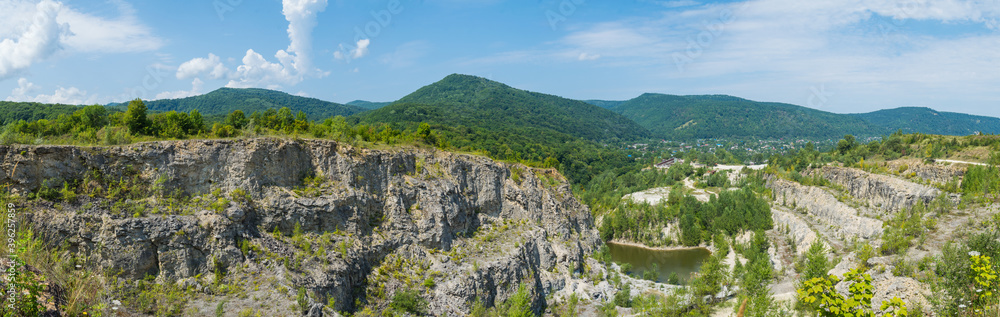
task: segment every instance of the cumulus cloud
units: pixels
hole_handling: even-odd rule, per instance
[[[360,39],[357,43],[353,49],[346,47],[342,44],[339,45],[339,50],[334,52],[334,57],[339,60],[348,59],[355,59],[363,57],[368,54],[368,47],[370,44],[370,39]]]
[[[32,7],[23,5],[23,3],[11,2],[0,5],[4,12],[11,15],[19,15],[26,18],[8,20],[3,26],[5,31],[0,32],[4,38],[0,43],[0,80],[5,79],[37,62],[45,59],[61,49],[60,39],[64,38],[70,34],[68,25],[57,22],[56,18],[62,6],[57,2],[45,0]]]
[[[242,65],[238,66],[235,72],[236,79],[232,80],[225,86],[235,88],[264,87],[270,89],[276,89],[281,87],[281,84],[286,84],[293,85],[301,81],[302,77],[293,73],[294,69],[287,67],[291,59],[289,55],[283,51],[279,51],[276,56],[282,63],[275,63],[269,62],[260,54],[250,48],[242,60]]]
[[[207,58],[195,58],[183,63],[178,67],[176,75],[177,79],[185,79],[197,77],[204,73],[208,73],[208,78],[213,79],[220,79],[229,77],[230,71],[221,61],[219,57],[211,53],[210,52]]]
[[[243,64],[238,66],[233,74],[232,78],[226,86],[235,88],[254,87],[278,88],[284,85],[296,85],[308,77],[324,77],[330,73],[313,67],[311,58],[312,44],[311,31],[316,25],[316,15],[327,7],[327,0],[283,0],[283,13],[289,23],[288,32],[290,43],[286,50],[279,50],[275,55],[277,62],[269,62],[260,54],[250,48],[242,59]]]
[[[117,7],[120,16],[113,18],[104,18],[80,12],[61,2],[50,0],[35,1],[29,0],[5,0],[0,3],[0,71],[0,80],[6,79],[38,62],[42,61],[61,51],[70,52],[135,52],[155,50],[162,46],[163,41],[153,35],[149,28],[139,21],[130,5],[122,1],[112,1]]]
[[[195,78],[192,82],[192,86],[191,90],[166,91],[158,93],[152,100],[167,99],[175,99],[188,97],[197,95],[202,93],[202,90],[204,82],[200,78]]]
[[[13,89],[10,96],[6,97],[6,101],[26,102],[53,103],[77,105],[82,104],[91,104],[97,102],[97,97],[75,87],[63,88],[65,87],[59,87],[50,95],[43,94],[31,95],[41,88],[28,81],[26,78],[19,78],[18,83],[18,87]]]

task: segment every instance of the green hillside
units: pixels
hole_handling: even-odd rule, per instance
[[[831,113],[789,104],[752,101],[732,96],[716,95],[683,96],[647,93],[623,103],[612,109],[648,129],[658,136],[671,139],[716,138],[724,137],[735,138],[834,138],[849,134],[863,136],[885,134],[888,130],[871,124],[856,116]]]
[[[393,102],[373,102],[361,100],[355,100],[347,103],[345,104],[359,107],[369,110],[377,109],[383,107],[392,103]]]
[[[868,113],[852,114],[874,124],[893,131],[899,129],[906,133],[912,133],[917,132],[927,134],[954,135],[968,135],[980,132],[994,134],[1000,133],[1000,119],[992,117],[979,116],[949,112],[939,112],[929,108],[919,107],[902,107],[900,108],[881,110]]]
[[[81,108],[73,105],[55,104],[47,104],[31,102],[22,102],[0,101],[0,126],[20,120],[31,121],[36,121],[40,119],[54,120],[61,114],[70,114]]]
[[[224,115],[239,109],[248,115],[255,111],[264,111],[270,108],[277,109],[284,107],[290,108],[293,114],[301,111],[306,113],[311,120],[323,119],[338,115],[348,116],[366,110],[360,107],[335,103],[312,98],[297,96],[278,91],[254,88],[221,88],[206,94],[178,99],[170,99],[147,101],[146,104],[150,111],[169,111],[188,112],[193,109],[198,109],[204,116]]]
[[[474,76],[452,74],[440,81],[422,88],[385,107],[362,114],[361,121],[368,123],[384,123],[424,122],[443,125],[481,128],[492,131],[506,131],[518,135],[533,137],[541,135],[553,136],[558,134],[595,141],[624,140],[650,136],[648,131],[626,118],[611,111],[580,101],[555,96],[516,89],[497,82]]]
[[[584,102],[601,107],[601,108],[610,109],[614,108],[627,101],[600,100],[583,100]]]

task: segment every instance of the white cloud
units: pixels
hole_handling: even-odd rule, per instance
[[[363,57],[368,54],[368,47],[370,44],[370,39],[362,39],[357,42],[356,46],[352,49],[346,47],[342,44],[339,45],[339,50],[334,52],[334,57],[337,59],[355,59]],[[344,54],[345,51],[349,54]]]
[[[634,93],[655,91],[684,94],[723,93],[761,100],[807,105],[812,87],[824,87],[834,94],[824,109],[842,112],[861,112],[880,108],[910,105],[949,107],[955,111],[973,109],[959,104],[978,103],[982,113],[996,114],[997,87],[1000,83],[1000,72],[993,71],[1000,63],[1000,33],[989,31],[998,29],[1000,5],[997,1],[851,0],[809,1],[787,0],[751,0],[731,3],[712,3],[668,9],[653,17],[630,17],[615,21],[574,25],[565,36],[534,49],[503,52],[473,60],[467,63],[492,65],[513,64],[540,64],[597,59],[598,66],[632,70],[649,85]],[[928,26],[942,25],[929,33]]]
[[[192,82],[192,86],[191,90],[185,91],[186,90],[171,91],[167,91],[159,93],[152,100],[167,99],[175,99],[188,97],[198,95],[202,93],[203,86],[204,82],[200,78],[195,78]]]
[[[76,11],[67,6],[62,6],[57,19],[67,25],[73,34],[64,41],[68,48],[75,51],[86,52],[114,53],[127,52],[141,52],[157,50],[163,46],[163,40],[152,34],[152,30],[138,19],[131,5],[121,0],[109,2],[117,6],[119,16],[114,18],[104,18]]]
[[[25,78],[18,79],[18,87],[13,89],[10,96],[6,98],[7,101],[28,102],[51,103],[79,105],[80,104],[91,104],[97,102],[97,96],[87,94],[87,92],[74,87],[65,88],[59,87],[50,95],[40,94],[32,96],[31,94],[39,90],[41,88],[30,82]]]
[[[119,16],[114,18],[100,17],[75,10],[70,6],[58,1],[48,0],[35,1],[31,0],[5,0],[0,3],[0,60],[0,80],[6,79],[38,62],[46,59],[60,51],[72,52],[100,52],[105,53],[136,52],[155,50],[163,46],[163,41],[152,34],[151,30],[137,19],[131,5],[122,1],[110,1],[118,8]]]
[[[295,70],[288,67],[291,57],[284,51],[280,51],[275,55],[281,63],[273,63],[269,62],[260,54],[250,49],[242,59],[242,65],[238,66],[235,72],[235,79],[232,80],[225,86],[235,88],[261,87],[271,89],[275,89],[280,88],[282,84],[294,85],[301,81],[302,77],[292,72]]]
[[[311,58],[312,44],[311,31],[316,25],[316,14],[326,9],[327,0],[283,0],[283,13],[289,23],[288,32],[290,43],[286,50],[279,50],[275,55],[277,63],[268,62],[261,54],[249,49],[242,60],[243,64],[237,67],[230,82],[225,86],[238,88],[251,87],[262,87],[275,89],[285,85],[291,86],[299,83],[307,77],[321,78],[326,76],[330,73],[313,67]]]
[[[13,16],[19,16],[23,18],[14,18],[3,24],[4,30],[0,31],[3,39],[0,43],[0,80],[7,78],[39,61],[43,60],[61,49],[60,39],[69,35],[68,25],[57,23],[56,17],[61,7],[60,3],[48,0],[44,0],[33,7],[17,2],[11,2],[0,4],[0,9],[3,9],[5,18]]]
[[[176,77],[179,79],[186,79],[199,76],[204,73],[208,73],[208,78],[213,79],[218,79],[230,77],[230,70],[224,66],[219,57],[210,53],[207,58],[195,58],[180,65],[177,70]]]
[[[18,87],[13,89],[10,97],[7,98],[9,102],[13,96],[25,96],[38,90],[34,83],[29,82],[26,78],[18,78]]]

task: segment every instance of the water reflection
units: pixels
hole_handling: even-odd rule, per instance
[[[658,282],[666,282],[671,273],[676,273],[682,283],[686,283],[692,272],[696,272],[704,260],[711,256],[711,252],[704,248],[673,250],[653,250],[645,248],[620,244],[608,243],[610,254],[613,261],[620,264],[627,263],[632,265],[632,276],[639,278],[643,272],[650,270],[655,262],[658,268]]]

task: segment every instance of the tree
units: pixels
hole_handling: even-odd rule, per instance
[[[420,124],[417,130],[418,136],[426,143],[431,145],[435,145],[437,140],[435,135],[431,129],[429,124],[425,122]],[[508,149],[509,151],[509,146]]]
[[[690,283],[697,296],[716,295],[721,291],[722,282],[726,279],[729,273],[726,268],[722,263],[722,259],[724,256],[719,253],[715,253],[703,262],[698,274]]]
[[[239,110],[235,110],[228,115],[226,119],[225,124],[229,125],[236,129],[241,129],[247,124],[247,120],[243,111]]]
[[[152,124],[151,120],[146,115],[147,108],[143,101],[138,98],[129,102],[125,116],[125,123],[131,133],[136,134],[150,134],[150,128]]]
[[[108,124],[107,112],[105,107],[101,105],[94,105],[90,106],[87,106],[73,113],[74,117],[78,117],[83,125],[90,128],[99,129]]]
[[[810,247],[805,254],[805,266],[802,277],[803,281],[826,276],[831,267],[830,263],[826,256],[826,248],[822,241],[816,240]]]
[[[691,213],[686,213],[681,219],[680,223],[681,235],[681,239],[684,245],[689,246],[695,246],[701,243],[701,229],[695,216]]]
[[[204,121],[202,116],[197,109],[191,109],[190,116],[192,128],[188,132],[189,134],[196,135],[204,131]]]
[[[283,129],[287,129],[291,127],[294,122],[294,118],[292,114],[291,109],[287,107],[283,107],[278,110],[277,114],[277,118],[279,122],[278,128]]]

